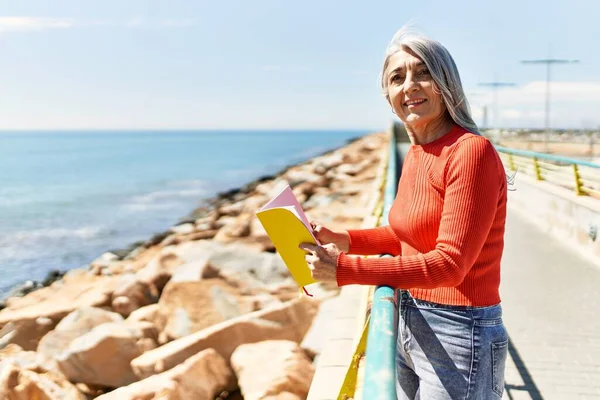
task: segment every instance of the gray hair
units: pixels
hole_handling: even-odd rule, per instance
[[[388,67],[390,58],[399,51],[409,49],[425,63],[434,81],[437,93],[441,94],[444,103],[453,121],[460,126],[473,133],[480,134],[478,128],[471,115],[469,106],[462,85],[457,67],[448,50],[440,43],[421,34],[415,33],[405,27],[401,29],[395,34],[387,48],[381,76],[381,87],[387,98],[388,92],[388,82],[386,78],[386,71]]]

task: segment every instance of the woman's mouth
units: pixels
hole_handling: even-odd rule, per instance
[[[405,104],[408,108],[411,108],[416,107],[428,100],[425,99],[413,99],[406,101]]]

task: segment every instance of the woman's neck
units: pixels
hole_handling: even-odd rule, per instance
[[[444,118],[439,120],[433,121],[428,124],[422,125],[414,125],[406,124],[407,133],[413,145],[422,145],[430,143],[440,138],[450,131],[454,126],[455,124],[453,120],[448,118]]]

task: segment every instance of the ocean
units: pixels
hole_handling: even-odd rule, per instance
[[[39,132],[0,132],[0,298],[14,286],[28,280],[42,280],[51,269],[66,270],[85,266],[104,252],[123,248],[136,241],[149,239],[153,234],[167,229],[198,206],[202,200],[222,191],[240,186],[258,177],[277,172],[287,165],[299,163],[326,151],[342,146],[350,139],[363,136],[371,131],[215,131]]]

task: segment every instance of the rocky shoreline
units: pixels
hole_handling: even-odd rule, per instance
[[[207,399],[222,398],[265,399],[269,398],[304,399],[314,372],[313,360],[317,352],[303,342],[322,301],[338,294],[337,285],[317,285],[313,298],[302,296],[254,213],[289,183],[310,218],[333,228],[357,228],[370,211],[366,208],[375,194],[371,190],[381,159],[387,148],[387,134],[377,133],[352,140],[345,146],[287,168],[275,175],[262,177],[242,187],[218,194],[166,231],[155,235],[147,241],[101,255],[86,268],[65,272],[53,271],[43,284],[29,284],[21,297],[17,291],[5,301],[5,308],[0,311],[0,392],[12,399]]]

